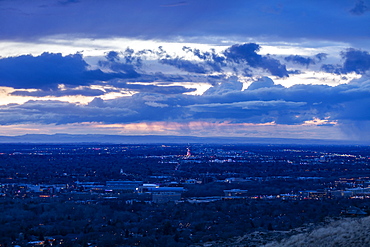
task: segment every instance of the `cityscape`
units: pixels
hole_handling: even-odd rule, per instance
[[[307,231],[320,224],[335,219],[367,216],[370,212],[370,148],[366,146],[278,145],[239,144],[129,144],[1,144],[0,202],[4,211],[0,219],[3,229],[0,238],[1,246],[227,246],[260,246],[298,233]]]

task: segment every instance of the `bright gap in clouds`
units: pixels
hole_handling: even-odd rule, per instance
[[[290,87],[297,84],[323,85],[335,86],[348,83],[353,80],[361,78],[361,75],[354,73],[350,73],[345,75],[338,75],[330,73],[326,73],[321,71],[305,71],[304,73],[288,77],[289,78],[274,78],[274,82],[277,84],[281,84],[285,87]]]
[[[334,57],[339,58],[340,52],[347,48],[352,47],[349,43],[329,41],[320,41],[316,40],[310,41],[306,40],[302,40],[302,42],[271,42],[261,41],[263,42],[255,41],[255,43],[261,44],[260,54],[289,55],[294,54],[304,56],[310,56],[314,55],[318,53],[325,53],[329,54]]]

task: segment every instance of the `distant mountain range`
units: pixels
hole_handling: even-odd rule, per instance
[[[55,134],[51,135],[41,134],[25,134],[27,135],[13,136],[0,136],[0,143],[101,143],[124,144],[139,144],[170,143],[199,143],[222,144],[235,144],[239,143],[244,144],[300,144],[315,145],[319,144],[324,145],[369,145],[370,142],[350,141],[327,140],[309,139],[267,138],[243,137],[207,137],[185,136],[172,136],[150,135],[114,135],[92,134]]]

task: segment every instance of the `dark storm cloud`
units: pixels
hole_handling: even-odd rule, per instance
[[[197,82],[208,83],[215,86],[209,89],[219,93],[224,91],[229,83],[225,81],[225,74],[219,74],[226,70],[234,70],[234,75],[243,74],[249,77],[256,76],[254,68],[266,70],[269,74],[281,77],[301,72],[289,70],[276,59],[258,54],[260,46],[254,43],[235,44],[218,54],[214,50],[204,51],[183,46],[183,50],[194,55],[199,61],[190,60],[180,57],[173,58],[161,47],[156,50],[147,50],[135,51],[129,48],[122,52],[114,51],[107,52],[104,59],[97,62],[101,69],[89,69],[89,65],[84,61],[81,54],[75,54],[64,56],[60,54],[44,53],[39,56],[26,55],[17,57],[11,57],[0,59],[0,86],[6,86],[18,89],[39,89],[33,92],[15,91],[11,95],[40,97],[47,96],[54,96],[59,97],[69,95],[99,96],[110,92],[114,89],[105,90],[89,89],[89,85],[110,86],[116,87],[116,92],[125,91],[165,94],[180,94],[194,92],[195,88],[187,88],[180,86],[165,86],[174,82]],[[337,74],[344,74],[352,72],[363,74],[370,68],[370,55],[367,51],[348,49],[341,53],[344,60],[343,65],[334,65],[328,64],[321,66],[324,71]],[[164,74],[160,72],[145,73],[143,67],[148,53],[152,58],[156,56],[158,62],[170,65],[189,73],[180,76],[172,73]],[[304,65],[318,63],[326,58],[326,54],[321,53],[311,57],[305,57],[294,55],[285,57],[286,60]],[[282,87],[275,84],[271,81],[257,81],[250,85],[249,90],[265,87]],[[213,72],[218,72],[218,76],[210,76]],[[65,87],[58,87],[61,83]],[[205,95],[210,94],[209,90]]]
[[[227,85],[217,85],[217,89],[208,91],[203,96],[183,95],[164,95],[144,93],[135,94],[131,97],[122,98],[109,101],[100,101],[100,107],[104,108],[109,106],[122,107],[133,110],[138,113],[125,119],[128,122],[132,121],[136,122],[143,121],[177,121],[181,122],[192,121],[222,121],[260,123],[270,122],[274,121],[278,123],[291,124],[297,124],[313,118],[313,117],[326,116],[325,107],[321,105],[323,100],[327,99],[328,95],[314,96],[319,88],[308,90],[308,88],[296,88],[290,89],[279,87],[265,87],[252,90],[240,91],[241,87],[240,82],[231,80],[225,83]],[[311,96],[310,101],[304,101],[304,96]],[[317,106],[314,105],[319,102]]]
[[[0,85],[19,89],[22,88],[29,89],[33,88],[36,89],[53,90],[57,89],[58,84],[72,85],[76,86],[83,85],[88,85],[96,81],[107,81],[116,78],[130,78],[138,76],[134,73],[125,73],[121,72],[117,73],[106,73],[98,69],[96,70],[89,70],[89,66],[83,59],[81,54],[77,54],[62,56],[62,54],[48,53],[44,53],[39,56],[25,55],[17,57],[0,58]]]
[[[261,108],[259,110],[253,109],[254,117],[250,118],[249,112],[245,109],[237,109],[240,114],[239,119],[243,121],[250,121],[254,122],[271,120],[277,123],[292,124],[302,123],[305,121],[310,120],[316,117],[322,119],[329,116],[340,121],[359,118],[370,120],[369,114],[364,114],[370,105],[369,99],[370,97],[370,81],[362,84],[351,83],[347,85],[341,85],[334,87],[323,85],[296,85],[289,88],[285,88],[281,86],[275,85],[268,81],[264,80],[263,87],[251,88],[242,92],[232,91],[221,96],[208,96],[207,108],[212,104],[225,104],[229,109],[234,102],[249,102],[247,101],[259,102],[263,101],[272,103],[277,102],[281,103],[282,101],[287,102],[286,107],[273,109]],[[217,113],[211,114],[209,113],[202,115],[217,118]],[[362,102],[361,107],[353,108],[356,102]],[[297,106],[293,108],[287,106],[294,102],[300,104],[291,104]],[[224,118],[226,113],[222,112]],[[359,109],[352,111],[350,109]]]
[[[136,52],[129,48],[122,52],[111,51],[106,54],[105,58],[99,61],[98,66],[102,69],[90,69],[90,66],[86,63],[81,54],[73,54],[65,56],[53,53],[44,53],[39,56],[25,55],[16,57],[0,58],[0,86],[5,86],[17,89],[39,89],[36,91],[17,90],[10,95],[19,96],[32,96],[37,97],[50,96],[54,96],[58,97],[70,95],[97,96],[111,92],[112,89],[99,90],[89,88],[90,85],[111,86],[117,87],[117,93],[121,90],[131,90],[137,92],[148,92],[168,94],[178,94],[196,91],[192,87],[191,89],[180,86],[160,86],[140,84],[136,82],[157,82],[157,84],[163,84],[182,81],[192,81],[193,77],[159,73],[142,74],[138,72],[142,68],[143,56],[147,53],[158,55],[152,51],[144,50]],[[171,64],[182,69],[188,70],[196,74],[199,72],[205,73],[206,70],[198,71],[196,65],[189,61],[183,59],[183,61]],[[160,48],[160,57],[166,54],[164,50]],[[208,82],[208,76],[204,74],[204,80]],[[61,89],[59,85],[65,85]],[[83,86],[85,88],[76,88]],[[199,69],[203,68],[199,65]]]
[[[342,51],[342,56],[345,60],[344,64],[343,65],[343,72],[346,73],[354,72],[358,74],[362,74],[369,70],[370,68],[370,56],[369,52],[353,49],[349,49],[343,52]]]
[[[224,70],[236,67],[240,70],[248,70],[253,73],[253,68],[263,69],[276,76],[282,76],[289,72],[278,60],[257,53],[260,46],[254,43],[234,45],[217,55],[214,51],[206,52],[185,48],[199,59],[195,62],[178,58],[182,61],[173,65],[187,68],[189,74],[174,78],[172,74],[154,73],[145,73],[141,70],[144,66],[146,52],[138,52],[128,49],[123,52],[109,51],[99,64],[106,72],[99,70],[91,70],[80,54],[67,55],[45,53],[35,58],[31,55],[0,59],[0,85],[26,89],[34,88],[38,91],[30,92],[16,90],[12,95],[37,97],[74,95],[99,96],[112,90],[123,91],[131,91],[134,95],[108,100],[96,98],[87,105],[80,105],[57,101],[31,101],[18,105],[0,106],[0,124],[29,123],[34,122],[47,124],[52,123],[60,124],[82,122],[122,123],[166,121],[180,122],[199,121],[247,123],[264,123],[273,122],[283,124],[300,124],[315,118],[342,121],[370,121],[370,115],[366,112],[370,107],[370,82],[365,76],[370,67],[370,55],[367,51],[348,49],[342,52],[343,64],[336,67],[332,65],[332,72],[336,69],[339,74],[352,72],[363,74],[362,79],[333,87],[325,85],[294,85],[288,88],[275,84],[273,80],[267,77],[263,77],[251,83],[249,87],[243,91],[243,83],[235,76],[226,77],[226,75],[209,76],[208,72],[214,72],[208,65],[207,72],[193,71],[189,68],[195,64],[206,66],[206,62],[215,62]],[[174,81],[189,81],[208,83],[212,85],[203,95],[187,95],[183,93],[192,92],[196,89],[167,85]],[[162,48],[157,51],[147,51],[151,56],[156,55],[159,62],[164,58],[172,59]],[[108,86],[115,89],[94,90],[88,87],[92,85]],[[317,63],[325,58],[325,54],[319,54],[312,57]],[[59,84],[66,85],[58,88]]]
[[[215,72],[222,73],[225,68],[232,68],[237,75],[239,73],[249,77],[254,75],[250,68],[258,68],[263,69],[272,75],[280,77],[288,77],[289,75],[285,65],[281,64],[280,61],[269,56],[262,56],[257,53],[261,48],[258,44],[252,43],[246,43],[244,44],[236,44],[228,48],[218,55],[213,48],[209,51],[201,51],[201,50],[184,46],[183,51],[190,53],[196,57],[196,58],[201,60],[201,62],[190,61],[179,57],[173,58],[166,54],[166,58],[161,59],[160,62],[166,64],[171,65],[188,72],[202,74]]]
[[[322,70],[329,73],[340,74],[345,74],[349,73],[354,72],[358,74],[363,74],[370,69],[370,56],[369,52],[351,48],[342,52],[341,55],[344,60],[344,61],[343,65],[340,65],[326,64],[322,66]]]
[[[30,101],[21,105],[0,106],[0,114],[1,124],[27,123],[31,122],[44,123],[55,123],[59,124],[81,122],[124,123],[162,121],[186,122],[193,121],[209,121],[213,122],[226,121],[237,123],[264,123],[273,122],[281,124],[300,124],[315,118],[323,119],[328,117],[332,120],[343,121],[370,121],[370,115],[367,111],[370,107],[370,80],[363,79],[334,87],[323,85],[295,85],[288,88],[277,85],[269,78],[263,78],[253,83],[247,90],[241,91],[242,83],[234,77],[217,84],[202,95],[167,94],[165,93],[141,92],[128,97],[123,97],[110,100],[103,100],[97,97],[87,105],[77,105],[70,103],[55,101]]]
[[[268,56],[263,56],[256,53],[260,50],[260,45],[253,43],[247,43],[249,44],[235,45],[231,46],[231,47],[224,51],[224,55],[226,56],[227,60],[234,62],[238,64],[242,64],[245,63],[254,68],[261,68],[269,71],[272,75],[280,77],[289,77],[286,67],[277,60]]]
[[[356,4],[350,11],[351,14],[356,15],[363,15],[365,12],[370,11],[369,5],[368,7],[363,0],[358,0],[356,3]]]

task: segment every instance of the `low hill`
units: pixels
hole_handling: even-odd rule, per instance
[[[345,218],[337,220],[327,219],[328,221],[316,226],[312,224],[287,231],[257,231],[243,235],[245,236],[235,237],[226,241],[215,241],[192,245],[191,247],[202,247],[206,246],[219,247],[364,247],[370,246],[370,217],[366,217],[362,218]]]
[[[364,218],[349,218],[335,221],[324,227],[318,228],[310,232],[303,233],[294,235],[279,242],[272,242],[268,244],[264,245],[264,247],[319,247],[323,246],[328,247],[355,247],[370,246],[370,217],[366,217]]]

